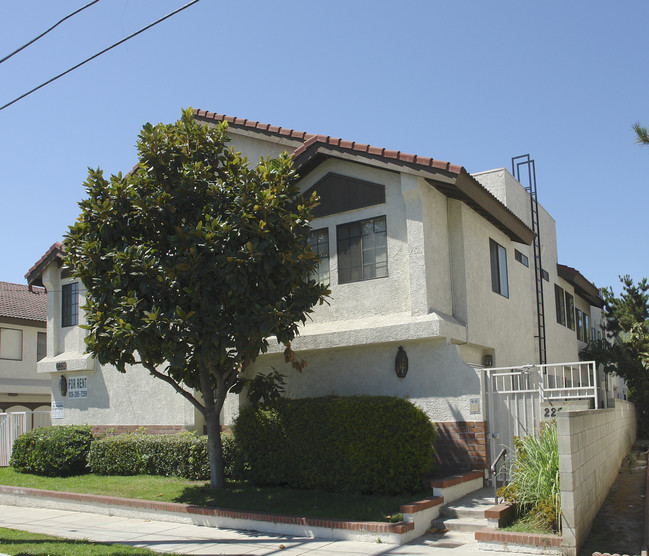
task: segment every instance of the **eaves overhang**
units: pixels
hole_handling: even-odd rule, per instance
[[[590,303],[590,305],[601,308],[603,307],[604,301],[601,296],[598,288],[584,277],[579,271],[566,265],[557,264],[557,270],[558,276],[570,283],[574,287],[575,293]]]
[[[55,242],[48,250],[30,269],[25,275],[29,286],[43,286],[42,277],[43,271],[55,260],[62,262],[64,252],[65,252],[63,244],[60,242]]]
[[[295,152],[293,157],[296,169],[302,178],[306,176],[327,160],[334,158],[361,164],[388,171],[419,176],[448,197],[461,200],[514,241],[529,245],[534,241],[535,233],[509,209],[487,190],[462,167],[448,163],[414,155],[404,155],[395,151],[387,151],[387,157],[385,149],[377,149],[377,152],[371,152],[371,147],[365,152],[343,146],[332,145],[316,141],[311,141]]]

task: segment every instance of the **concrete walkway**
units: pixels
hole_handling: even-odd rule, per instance
[[[148,548],[161,553],[172,552],[181,554],[212,555],[239,555],[243,554],[295,556],[300,555],[381,555],[474,556],[480,552],[475,542],[453,547],[435,546],[430,537],[425,536],[416,541],[401,546],[366,542],[320,540],[311,538],[273,535],[265,533],[247,532],[157,521],[99,515],[72,511],[0,505],[0,527],[10,528],[73,539],[84,539],[98,542],[115,543]],[[496,556],[512,555],[517,553],[489,551],[481,554]],[[0,543],[0,552],[4,549]]]

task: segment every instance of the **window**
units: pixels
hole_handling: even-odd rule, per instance
[[[37,362],[44,358],[47,354],[47,350],[46,333],[44,332],[37,332]]]
[[[546,270],[542,269],[541,270],[542,279],[549,282],[549,274]]]
[[[576,324],[577,340],[584,341],[584,318],[583,312],[579,309],[575,309],[576,317]]]
[[[78,324],[78,283],[74,281],[74,283],[63,285],[62,290],[62,326],[65,327],[72,326]]]
[[[508,298],[508,287],[507,264],[506,249],[490,238],[491,275],[492,285],[492,290],[496,293]]]
[[[323,284],[328,284],[330,280],[329,251],[329,243],[328,228],[323,228],[321,229],[310,231],[307,242],[311,249],[319,258],[319,263],[318,268],[309,277]]]
[[[5,328],[0,328],[0,359],[18,360],[22,360],[22,330]]]
[[[589,342],[592,338],[590,326],[590,318],[589,314],[585,313],[584,314],[584,335],[583,333],[584,338],[583,342]]]
[[[375,218],[337,226],[338,280],[340,284],[388,276],[387,257],[387,241],[386,216]]]
[[[519,262],[525,266],[525,267],[529,267],[529,264],[528,257],[519,251],[515,249],[514,254],[515,252],[515,260]]]
[[[555,284],[555,297],[556,315],[557,323],[558,323],[564,326],[566,325],[565,296],[564,289]]]
[[[567,325],[571,330],[575,330],[575,316],[574,297],[566,291],[565,294],[565,300],[566,309]]]

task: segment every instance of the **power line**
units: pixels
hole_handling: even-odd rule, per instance
[[[96,3],[100,0],[93,0],[93,1],[71,13],[66,16],[60,20],[55,24],[45,31],[27,43],[17,49],[11,53],[0,60],[0,64],[4,62],[16,54],[32,44],[44,36],[55,28],[60,24],[82,11]]]
[[[79,63],[67,70],[32,89],[6,104],[0,107],[0,111],[10,106],[29,95],[64,76],[92,60],[125,42],[167,19],[201,0],[192,0],[191,2],[168,14],[112,45]]]

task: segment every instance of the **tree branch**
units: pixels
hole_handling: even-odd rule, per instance
[[[142,362],[142,365],[153,375],[169,384],[179,393],[184,397],[201,412],[201,414],[205,415],[205,407],[197,401],[195,397],[183,388],[171,377],[159,371],[151,364]]]

